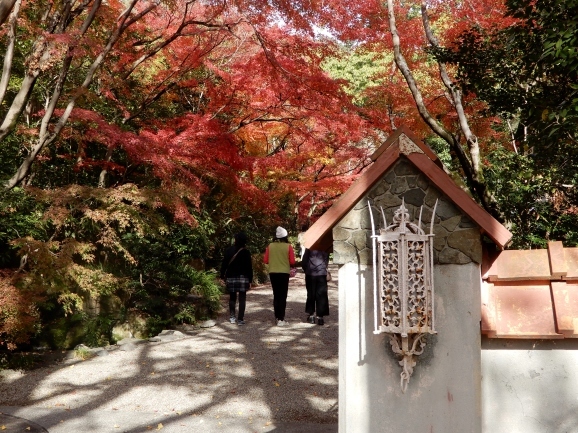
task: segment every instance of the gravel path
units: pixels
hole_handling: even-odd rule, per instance
[[[302,431],[336,431],[338,382],[338,319],[336,279],[330,283],[330,315],[322,326],[305,323],[304,303],[305,293],[303,273],[290,281],[286,320],[290,321],[287,327],[274,327],[271,288],[267,285],[251,290],[247,297],[246,326],[230,325],[226,307],[214,327],[189,330],[182,339],[163,342],[144,342],[127,351],[114,349],[106,356],[98,356],[85,361],[71,359],[24,373],[10,371],[0,372],[0,412],[31,419],[50,431],[79,431],[76,424],[81,416],[84,431],[144,431],[172,426],[173,431],[200,431],[190,428],[204,422],[203,433],[209,433],[208,425],[219,431],[256,431],[301,431],[279,427],[283,425],[319,425],[318,429]],[[223,306],[227,304],[228,296],[223,296]],[[324,425],[332,429],[321,430]]]

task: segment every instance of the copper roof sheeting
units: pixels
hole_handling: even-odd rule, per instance
[[[492,263],[486,262],[487,269],[482,276],[482,333],[492,338],[552,339],[578,338],[578,248],[564,248],[561,242],[550,242],[545,250],[508,250],[500,252]]]

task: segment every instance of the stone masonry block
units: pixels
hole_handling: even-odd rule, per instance
[[[352,235],[349,241],[357,250],[362,250],[367,247],[367,236],[365,231],[357,231],[352,234]]]
[[[394,207],[397,208],[401,205],[402,201],[401,198],[388,192],[388,193],[376,197],[373,201],[374,205],[379,208],[383,208],[385,209]]]
[[[395,165],[393,169],[397,176],[416,175],[419,173],[417,169],[411,163],[406,160],[402,159],[400,159],[400,161]]]
[[[466,264],[471,262],[471,259],[466,255],[460,251],[449,247],[445,247],[439,254],[438,259],[440,264]]]
[[[477,263],[481,263],[482,257],[482,249],[479,230],[475,229],[466,229],[455,231],[447,237],[448,246],[458,250],[469,257],[472,260]]]
[[[340,227],[354,230],[362,228],[360,222],[362,215],[362,211],[353,209],[348,212],[345,216],[338,224],[339,228]]]
[[[418,207],[418,208],[422,206],[424,202],[424,198],[426,194],[423,190],[416,188],[409,190],[402,194],[403,199],[406,203],[411,204]]]
[[[462,215],[457,215],[455,216],[450,218],[446,220],[441,222],[441,226],[445,227],[444,228],[450,232],[453,232],[460,223],[462,219]]]
[[[372,194],[376,195],[380,195],[386,193],[390,188],[390,184],[382,181],[376,184],[372,191]]]
[[[433,209],[434,204],[435,206],[435,201],[441,197],[441,193],[435,188],[431,187],[427,189],[425,199],[425,204]]]
[[[445,220],[457,215],[461,215],[460,211],[454,206],[455,205],[446,199],[448,198],[443,198],[438,201],[438,205],[436,209],[436,215]]]
[[[407,183],[410,188],[416,188],[417,182],[417,176],[407,176],[406,179],[407,179]]]
[[[349,238],[351,233],[350,230],[346,229],[342,227],[338,226],[334,227],[332,232],[333,234],[333,240],[336,241],[345,241]]]
[[[334,241],[333,246],[333,263],[336,264],[357,263],[357,250],[350,244],[346,242],[340,241]]]
[[[408,188],[407,181],[405,177],[397,177],[392,185],[391,192],[396,195],[401,194],[408,190]]]
[[[420,174],[417,178],[416,186],[421,189],[425,191],[427,191],[430,186],[428,179],[422,174]]]

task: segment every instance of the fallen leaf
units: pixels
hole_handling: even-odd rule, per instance
[[[6,430],[7,429],[5,425],[2,425],[0,428],[0,430]]]
[[[28,427],[24,430],[26,430],[30,431],[31,429],[32,428]]]
[[[157,430],[159,430],[163,428],[163,424],[161,423],[160,422],[157,426]]]

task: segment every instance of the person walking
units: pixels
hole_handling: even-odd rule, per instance
[[[294,251],[291,245],[288,241],[288,234],[287,230],[279,226],[276,230],[274,241],[267,246],[264,256],[264,263],[268,265],[269,276],[273,292],[273,301],[275,318],[277,326],[283,326],[287,325],[285,318],[286,305],[291,267],[295,265],[295,258]]]
[[[221,267],[220,276],[226,283],[226,287],[230,297],[229,301],[230,321],[232,324],[237,323],[238,326],[245,325],[244,317],[246,306],[246,295],[253,279],[253,272],[250,252],[246,249],[247,237],[244,232],[239,232],[234,236],[235,242],[225,252]],[[238,314],[236,314],[236,308],[237,298],[239,303]]]
[[[305,307],[305,311],[308,315],[307,320],[310,324],[315,324],[317,315],[317,325],[324,325],[324,317],[329,315],[328,285],[327,280],[328,271],[327,271],[329,256],[325,251],[305,249],[303,256],[301,265],[304,271],[307,294]]]

